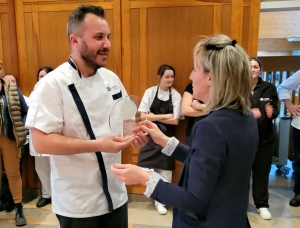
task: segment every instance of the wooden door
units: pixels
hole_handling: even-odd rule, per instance
[[[88,4],[99,5],[105,9],[106,19],[109,23],[112,34],[111,40],[112,46],[107,66],[110,69],[119,74],[121,70],[121,41],[120,18],[120,5],[119,0],[113,0],[109,1],[105,0],[84,1],[70,0],[66,1],[52,0],[19,0],[15,2],[17,30],[17,36],[19,59],[21,77],[21,87],[25,94],[30,94],[36,82],[36,77],[38,69],[43,66],[50,66],[54,68],[67,61],[70,51],[66,30],[67,21],[70,14],[74,9],[83,4]]]
[[[18,80],[19,78],[18,57],[17,50],[16,27],[14,5],[14,0],[0,0],[0,59],[4,65],[4,69],[3,67],[5,73],[12,73]]]
[[[182,95],[186,86],[189,82],[189,75],[193,68],[192,50],[195,45],[200,39],[200,36],[209,36],[222,33],[227,35],[234,39],[245,48],[249,55],[256,55],[258,38],[258,26],[260,6],[260,0],[184,0],[122,0],[122,70],[122,76],[123,82],[129,94],[137,95],[141,97],[146,89],[157,84],[157,69],[163,63],[171,65],[175,68],[176,72],[174,86]],[[136,164],[139,152],[139,150],[134,148],[129,148],[124,151],[123,158],[123,163],[131,163]],[[185,133],[186,121],[180,121],[179,126],[176,126],[176,136],[181,142],[185,142]],[[145,189],[142,185],[128,186],[128,192],[133,193],[143,193]],[[177,182],[181,169],[182,164],[178,162],[176,165],[176,169],[173,173],[173,182]]]

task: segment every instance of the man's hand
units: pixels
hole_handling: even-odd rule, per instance
[[[39,130],[35,128],[31,128],[30,131],[32,138],[33,145],[37,153],[42,154],[67,155],[95,152],[100,151],[113,153],[117,153],[128,146],[133,142],[134,138],[127,139],[122,137],[118,137],[110,135],[104,136],[95,140],[85,139],[80,139],[63,136],[55,133],[48,134]]]
[[[114,175],[116,178],[118,180],[125,183],[127,185],[141,184],[146,185],[146,183],[149,178],[150,174],[139,167],[135,165],[129,164],[115,164],[111,166],[111,170]]]
[[[127,139],[122,137],[118,137],[109,135],[110,136],[105,136],[95,140],[98,145],[97,146],[98,150],[100,151],[113,153],[117,153],[125,148],[131,144],[134,140],[134,138],[131,138]]]

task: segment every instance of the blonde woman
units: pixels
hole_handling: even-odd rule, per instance
[[[253,114],[249,109],[249,95],[251,91],[252,75],[248,57],[242,48],[235,41],[224,35],[220,35],[201,40],[194,49],[194,69],[190,76],[193,83],[193,98],[203,101],[207,106],[206,110],[210,113],[207,117],[196,123],[193,130],[191,147],[182,144],[174,137],[170,138],[161,133],[157,126],[150,121],[146,121],[145,125],[141,125],[141,129],[149,134],[155,142],[163,147],[162,152],[184,163],[180,179],[178,185],[168,183],[163,180],[154,172],[146,172],[140,168],[130,164],[114,164],[111,169],[117,179],[129,185],[138,183],[146,185],[145,195],[166,205],[173,207],[173,227],[178,228],[206,227],[213,228],[230,228],[234,227],[245,228],[250,227],[247,214],[249,177],[258,144],[257,126]]]

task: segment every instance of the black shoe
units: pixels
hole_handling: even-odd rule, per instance
[[[4,208],[6,212],[10,212],[14,210],[15,206],[15,205],[9,202],[8,202],[4,204],[3,203],[3,208]]]
[[[16,226],[25,226],[27,224],[26,221],[23,211],[23,207],[22,206],[20,207],[15,207],[15,214],[16,212],[15,216]]]
[[[5,210],[2,203],[0,201],[0,212],[4,211]]]
[[[297,194],[290,200],[289,205],[292,206],[296,207],[300,206],[300,194]]]
[[[36,207],[41,208],[39,207],[43,207],[49,204],[50,202],[51,204],[51,198],[45,198],[41,197],[38,201],[36,205]]]

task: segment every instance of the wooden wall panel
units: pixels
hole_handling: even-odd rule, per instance
[[[264,71],[268,72],[275,71],[293,71],[295,72],[299,70],[299,68],[300,56],[277,56],[275,57],[260,57],[261,60],[263,64],[263,67]]]
[[[243,21],[242,28],[242,32],[243,38],[241,43],[240,41],[240,43],[245,50],[248,50],[249,38],[249,32],[250,16],[250,7],[248,6],[244,6]]]
[[[26,65],[27,70],[26,74],[26,76],[24,72],[21,79],[21,85],[23,85],[22,89],[26,87],[30,89],[27,91],[22,91],[25,95],[29,96],[33,88],[37,81],[37,69],[35,58],[36,54],[35,53],[34,40],[33,25],[33,21],[32,14],[30,13],[24,13],[25,34],[25,45],[24,49],[29,50],[34,50],[34,51],[27,51],[25,52],[26,56],[26,61],[21,65]],[[40,44],[35,44],[35,45],[39,45]]]
[[[186,85],[190,82],[189,77],[190,73],[193,68],[193,58],[192,53],[194,45],[200,40],[200,36],[208,36],[221,33],[229,36],[238,41],[245,49],[249,53],[257,53],[258,32],[252,30],[258,30],[258,26],[250,20],[251,17],[259,15],[259,0],[249,0],[245,1],[235,0],[188,0],[184,1],[178,0],[122,0],[122,79],[128,93],[140,96],[143,96],[144,91],[151,86],[157,85],[157,70],[160,65],[165,63],[173,66],[176,71],[176,75],[174,83],[174,87],[182,94]],[[136,163],[138,155],[138,149],[129,148],[124,150],[123,163]],[[185,142],[185,135],[186,119],[176,127],[176,136],[181,142]],[[133,193],[142,193],[144,190],[144,186],[128,186],[128,192]],[[176,169],[173,173],[173,182],[177,182],[181,168],[181,164],[176,162]]]
[[[228,4],[225,4],[221,6],[221,29],[220,27],[221,34],[223,34],[229,36],[231,35],[231,20],[229,20],[229,15],[233,14],[232,13],[232,6]]]
[[[0,3],[0,54],[0,58],[4,64],[4,73],[7,72],[12,73],[16,78],[19,83],[19,76],[18,60],[17,47],[16,30],[16,26],[14,10],[14,0],[2,0]]]
[[[260,0],[253,0],[251,1],[250,10],[249,29],[248,44],[248,48],[246,49],[249,56],[255,56],[257,55],[258,47],[258,34],[259,30],[260,10]]]
[[[158,84],[157,75],[157,70],[160,65],[164,63],[171,65],[175,68],[176,72],[174,87],[182,94],[186,86],[189,82],[189,76],[193,68],[193,60],[192,51],[200,36],[208,36],[213,34],[213,24],[214,6],[203,6],[186,7],[152,8],[148,9],[148,46],[147,44],[148,71],[144,73],[144,77],[147,77],[147,88]],[[142,95],[146,88],[143,88]]]
[[[35,63],[39,66],[49,66],[55,68],[60,65],[64,62],[66,62],[70,53],[70,46],[68,40],[66,28],[68,18],[72,11],[59,11],[57,12],[39,12],[38,17],[36,22],[38,29],[36,32],[39,42],[39,46],[40,44],[38,51],[41,53],[36,53],[36,57],[40,59]],[[49,23],[49,18],[52,18],[51,23]]]
[[[243,29],[243,11],[244,13],[243,6],[244,5],[243,1],[239,0],[232,0],[232,7],[233,11],[232,9],[231,19],[231,38],[237,40],[238,43],[242,43],[242,39],[243,35],[242,31]]]
[[[131,68],[133,69],[132,74],[132,81],[130,81],[130,83],[134,82],[135,85],[138,85],[143,84],[139,81],[143,78],[146,78],[142,76],[144,76],[146,72],[142,72],[143,67],[141,67],[140,56],[141,49],[140,46],[141,35],[140,32],[140,10],[138,9],[132,9],[131,12],[131,37],[132,43],[131,54],[132,52],[131,61]],[[141,96],[141,91],[140,86],[133,86],[132,89],[131,93],[136,95]],[[143,38],[146,39],[146,37]]]
[[[100,5],[105,9],[106,19],[109,23],[112,35],[111,37],[112,47],[109,54],[107,67],[118,74],[121,74],[121,51],[120,10],[120,4],[119,0],[106,1],[102,0],[86,1],[75,1],[37,0],[35,1],[21,0],[16,2],[16,17],[18,29],[18,41],[19,61],[25,63],[19,66],[22,74],[21,87],[25,94],[30,94],[36,81],[36,71],[42,66],[46,65],[55,68],[67,60],[70,53],[70,49],[66,32],[66,27],[68,18],[71,12],[80,5],[87,4]]]

